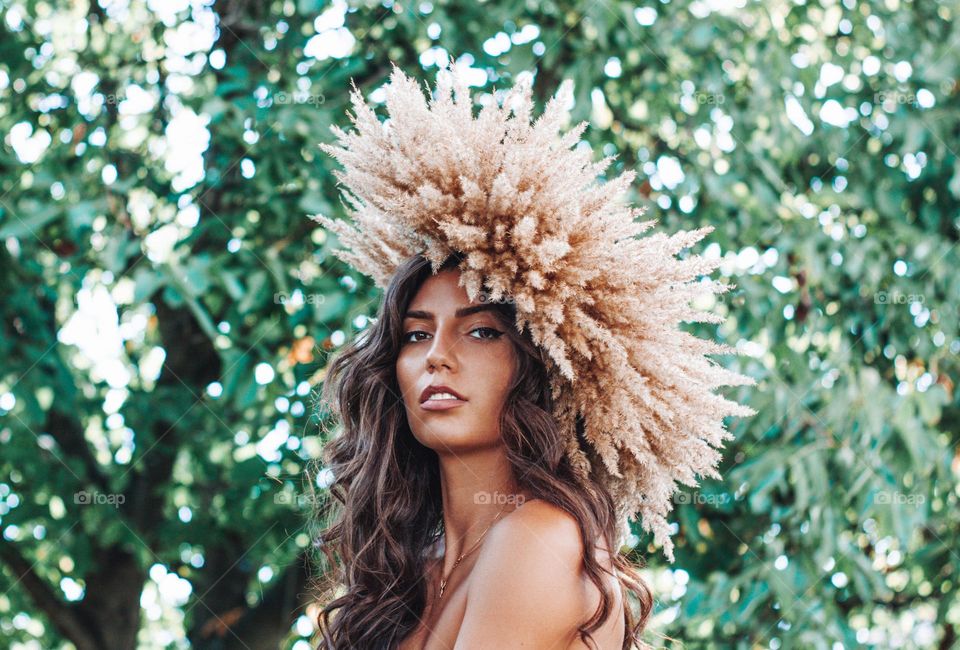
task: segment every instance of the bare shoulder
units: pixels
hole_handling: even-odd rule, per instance
[[[566,565],[575,564],[579,566],[583,553],[583,547],[579,525],[575,517],[561,508],[541,499],[535,499],[529,501],[506,517],[496,531],[490,530],[494,538],[491,547],[505,547],[498,550],[507,550],[510,555],[516,552],[523,554],[529,553],[546,554],[548,558]]]
[[[478,555],[467,592],[467,607],[455,648],[485,648],[506,647],[547,648],[566,647],[575,638],[578,626],[590,616],[590,600],[582,575],[583,546],[578,523],[574,517],[560,508],[541,500],[530,500],[492,527]]]

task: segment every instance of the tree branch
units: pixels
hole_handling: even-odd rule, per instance
[[[310,562],[305,553],[300,553],[274,585],[268,590],[259,604],[252,608],[237,607],[208,619],[189,635],[195,649],[244,650],[251,648],[276,648],[289,633],[291,627],[312,600],[308,587],[311,571]]]
[[[78,614],[77,607],[61,600],[49,585],[34,571],[34,567],[20,553],[14,544],[0,537],[0,559],[9,569],[14,577],[14,585],[20,585],[39,610],[43,611],[60,634],[72,641],[79,650],[97,650],[98,646],[95,636],[88,628],[84,619]]]

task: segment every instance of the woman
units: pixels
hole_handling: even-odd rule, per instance
[[[623,557],[610,554],[616,532],[612,499],[602,489],[590,492],[578,484],[563,449],[562,432],[553,418],[549,386],[541,352],[515,328],[515,309],[510,302],[471,302],[458,284],[460,256],[454,256],[433,276],[428,261],[417,255],[400,267],[386,293],[383,306],[368,335],[342,352],[327,372],[324,398],[342,413],[345,433],[332,441],[329,462],[340,485],[350,485],[352,494],[338,494],[348,505],[341,520],[324,534],[323,541],[337,540],[355,580],[349,593],[326,606],[323,627],[331,632],[327,647],[386,648],[403,638],[399,648],[628,648],[642,630],[652,607],[652,595]],[[641,616],[635,624],[625,602],[627,588],[636,590]],[[440,535],[446,550],[428,555]],[[331,622],[326,615],[336,609],[341,611]],[[364,440],[364,430],[379,434]]]
[[[333,173],[343,186],[352,222],[316,217],[344,245],[332,253],[372,279],[385,295],[375,323],[330,363],[322,395],[343,428],[324,449],[332,499],[319,512],[324,530],[316,539],[330,562],[336,593],[320,615],[321,648],[628,648],[639,639],[652,609],[652,595],[621,552],[634,514],[673,562],[669,512],[677,482],[695,485],[697,476],[715,476],[726,415],[753,415],[753,410],[711,393],[717,386],[755,383],[704,356],[736,350],[679,330],[680,322],[725,320],[690,306],[733,287],[703,277],[720,262],[677,253],[702,238],[711,228],[640,237],[655,222],[635,219],[645,212],[619,201],[635,175],[630,170],[599,185],[596,178],[614,158],[592,163],[589,147],[574,147],[586,123],[558,135],[574,96],[567,80],[533,123],[529,77],[502,96],[489,96],[476,118],[465,78],[450,69],[440,71],[436,94],[427,103],[416,83],[395,68],[385,91],[389,120],[381,122],[356,88],[352,91],[354,133],[332,128],[341,146],[320,145],[345,167]]]

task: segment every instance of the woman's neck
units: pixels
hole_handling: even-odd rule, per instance
[[[439,455],[443,514],[445,555],[444,570],[448,572],[459,556],[470,549],[498,517],[502,518],[521,504],[529,495],[524,491],[518,489],[510,466],[501,448],[484,450],[466,455]]]

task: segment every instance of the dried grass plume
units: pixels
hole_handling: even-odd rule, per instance
[[[338,145],[319,145],[345,168],[335,172],[352,222],[313,217],[337,236],[343,247],[333,254],[384,288],[401,261],[419,252],[431,260],[435,272],[451,252],[462,251],[461,282],[471,300],[515,300],[518,330],[528,325],[535,342],[548,352],[556,416],[569,433],[566,451],[581,480],[603,483],[616,501],[622,541],[629,532],[628,520],[637,516],[671,563],[675,560],[667,517],[678,485],[698,486],[698,477],[720,478],[716,468],[724,441],[733,437],[722,424],[725,416],[754,416],[755,410],[712,393],[717,387],[756,384],[751,378],[724,368],[704,355],[737,353],[734,347],[694,336],[678,328],[680,322],[723,323],[724,316],[692,307],[692,303],[706,294],[721,294],[733,287],[707,277],[721,262],[690,254],[681,260],[676,254],[701,240],[712,228],[644,235],[657,220],[638,220],[646,210],[630,206],[624,198],[636,174],[630,170],[600,184],[598,177],[616,156],[593,162],[590,146],[576,147],[587,121],[563,131],[572,101],[572,82],[565,79],[537,119],[530,119],[533,106],[529,76],[520,78],[499,103],[491,99],[474,118],[473,101],[464,78],[452,65],[439,70],[435,95],[426,94],[394,64],[386,94],[387,121],[381,122],[354,85],[351,92],[353,132],[332,127]],[[582,415],[588,450],[577,443],[575,417]]]

